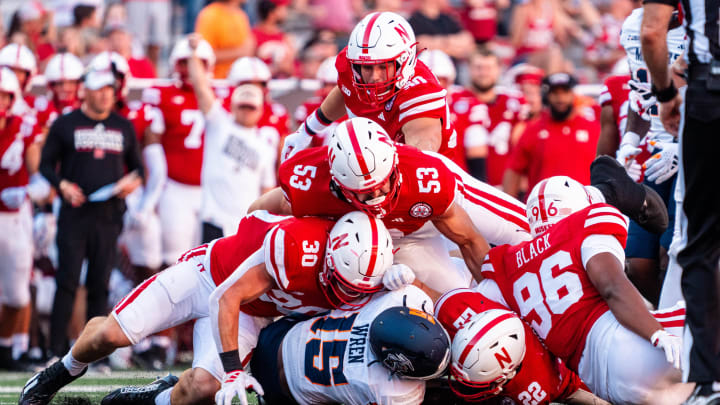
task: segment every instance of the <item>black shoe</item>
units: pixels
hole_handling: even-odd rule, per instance
[[[43,405],[48,404],[59,390],[66,385],[79,378],[87,371],[87,366],[82,372],[76,376],[71,376],[60,359],[49,367],[33,376],[25,385],[18,401],[18,405]]]
[[[167,355],[167,349],[158,345],[153,345],[147,350],[133,355],[132,359],[140,368],[157,371],[165,370]]]
[[[720,391],[713,391],[713,383],[707,384],[698,384],[694,391],[690,396],[684,403],[686,405],[720,405]]]
[[[117,389],[106,396],[101,400],[101,405],[154,405],[157,395],[169,388],[173,387],[178,381],[178,377],[173,375],[169,375],[144,386],[136,387],[125,387]]]
[[[591,185],[599,189],[604,196],[607,203],[614,206],[624,214],[648,231],[657,234],[663,233],[668,228],[669,218],[666,205],[662,198],[653,190],[645,185],[634,182],[627,174],[623,166],[614,159],[608,156],[600,156],[591,164],[590,173]]]

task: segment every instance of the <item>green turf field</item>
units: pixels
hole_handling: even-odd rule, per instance
[[[69,404],[99,404],[101,399],[109,392],[119,387],[131,385],[143,385],[153,381],[156,377],[165,375],[168,373],[137,371],[114,371],[108,375],[90,371],[84,376],[66,387],[53,399],[52,404],[56,405]],[[26,381],[31,377],[33,373],[14,373],[0,372],[0,405],[13,405],[17,404],[18,397]],[[253,395],[249,395],[249,403],[255,405],[257,403]],[[182,370],[173,370],[172,374],[179,375]],[[77,400],[84,397],[87,401]],[[236,398],[235,403],[240,403]]]

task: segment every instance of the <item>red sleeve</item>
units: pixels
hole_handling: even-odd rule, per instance
[[[447,91],[440,86],[435,77],[425,66],[419,63],[415,75],[402,90],[398,93],[396,101],[399,113],[398,118],[400,128],[408,122],[418,118],[434,118],[445,120],[447,116],[448,108],[446,101]]]
[[[625,248],[627,239],[628,219],[616,208],[607,204],[594,204],[586,209],[588,214],[584,217],[583,231],[584,235],[583,239],[588,236],[596,234],[605,234],[614,236],[620,243]]]
[[[491,309],[507,309],[501,305],[490,300],[482,294],[467,288],[459,288],[445,293],[437,302],[435,308],[435,316],[447,331],[452,339],[460,328],[474,315]]]
[[[431,207],[432,213],[436,216],[441,215],[447,211],[455,200],[457,189],[457,179],[459,175],[454,174],[445,162],[434,153],[428,153],[411,146],[395,143],[399,156],[399,166],[404,182],[408,182],[407,187],[401,198],[408,201],[412,200]],[[411,211],[410,216],[417,217]]]

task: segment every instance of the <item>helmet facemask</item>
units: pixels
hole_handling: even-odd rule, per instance
[[[374,288],[363,288],[354,285],[344,278],[337,270],[331,255],[327,253],[325,265],[323,271],[319,274],[320,284],[324,287],[322,290],[327,300],[334,308],[353,309],[357,309],[363,307],[369,300],[371,294],[380,291],[383,287],[382,283]],[[330,240],[325,251],[329,252],[330,246]]]
[[[389,214],[395,207],[399,200],[399,193],[401,182],[401,175],[396,164],[388,177],[385,181],[380,182],[374,186],[363,190],[353,190],[342,185],[337,179],[333,178],[333,181],[336,182],[344,197],[356,208],[378,218],[382,218]],[[361,201],[357,198],[357,194],[366,194],[375,192],[385,186],[390,181],[390,189],[388,193],[383,196]]]
[[[488,382],[476,382],[469,379],[466,373],[458,369],[457,365],[453,363],[450,367],[450,375],[448,379],[448,383],[452,392],[457,396],[468,402],[481,402],[502,392],[504,385],[510,381],[517,373],[522,365],[519,365],[510,373],[498,376],[495,380]]]
[[[392,58],[381,60],[374,60],[364,59],[350,60],[353,76],[353,84],[361,100],[372,105],[381,104],[391,99],[406,83],[403,72],[410,64],[414,65],[415,53],[405,51]],[[385,72],[385,79],[375,83],[366,83],[362,75],[362,66],[379,66],[380,69]],[[417,45],[417,42],[410,46],[413,48]]]

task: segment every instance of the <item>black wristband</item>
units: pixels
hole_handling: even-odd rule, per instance
[[[678,93],[677,89],[676,89],[674,84],[671,79],[670,86],[664,89],[660,90],[653,83],[651,87],[653,95],[656,97],[657,101],[661,103],[671,101]]]
[[[323,124],[327,126],[331,124],[332,124],[333,121],[328,118],[327,117],[321,109],[319,106],[316,110],[316,114],[319,121]]]
[[[219,354],[224,370],[227,373],[238,370],[243,370],[242,363],[239,356],[239,350],[234,350],[223,352]]]

